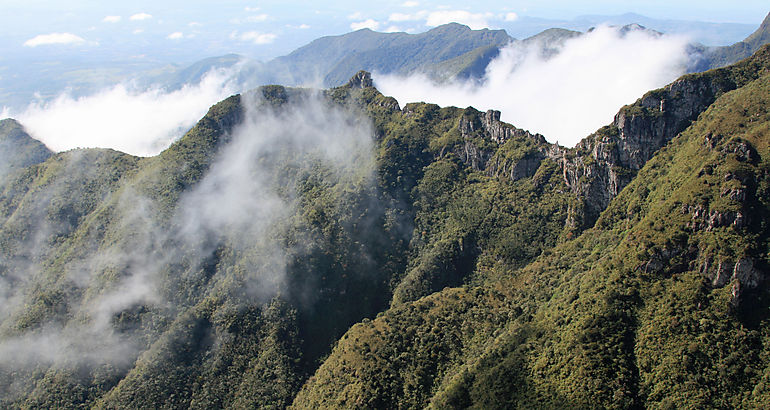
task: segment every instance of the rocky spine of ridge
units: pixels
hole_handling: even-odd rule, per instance
[[[573,150],[553,150],[558,155],[551,158],[559,161],[567,185],[585,201],[585,212],[584,227],[592,226],[599,214],[656,152],[687,127],[722,94],[735,89],[760,76],[770,68],[770,46],[765,46],[752,57],[731,67],[683,77],[663,88],[649,92],[633,104],[622,108],[616,115],[612,124],[603,128],[580,142]]]
[[[527,177],[532,176],[539,166],[540,161],[546,157],[540,152],[536,151],[517,159],[495,157],[492,152],[478,147],[471,139],[476,133],[500,146],[513,138],[523,138],[530,140],[539,145],[547,144],[543,136],[539,134],[533,134],[500,121],[501,112],[494,110],[489,110],[473,118],[461,117],[459,121],[458,128],[463,139],[463,144],[455,150],[455,154],[466,164],[479,171],[484,171],[491,176],[506,176],[515,181]]]
[[[462,117],[458,125],[464,143],[454,152],[466,164],[491,176],[502,176],[517,180],[534,175],[543,160],[549,159],[559,164],[566,186],[583,201],[582,217],[574,219],[574,228],[584,229],[593,225],[599,215],[655,153],[686,128],[723,93],[733,90],[760,76],[770,68],[770,46],[765,46],[752,57],[731,67],[685,76],[663,88],[649,92],[633,104],[622,108],[614,117],[614,121],[583,140],[571,149],[547,143],[542,135],[530,133],[500,121],[500,112],[491,110],[474,118]],[[493,156],[494,150],[484,149],[472,140],[474,136],[479,136],[499,147],[514,137],[522,137],[532,142],[533,148],[516,157]]]

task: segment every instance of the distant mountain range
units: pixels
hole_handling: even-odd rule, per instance
[[[728,46],[709,48],[705,48],[703,65],[698,67],[698,70],[722,67],[749,56],[756,52],[759,48],[765,44],[770,43],[770,15],[769,13],[757,30],[745,39],[732,45]]]
[[[482,77],[488,64],[497,56],[503,47],[529,47],[536,43],[545,58],[558,54],[565,41],[580,36],[583,32],[561,28],[550,28],[522,40],[515,39],[502,30],[473,30],[461,24],[450,23],[419,34],[395,33],[382,33],[364,29],[338,36],[322,37],[285,56],[263,63],[246,61],[231,55],[206,59],[173,74],[175,86],[199,80],[201,76],[213,68],[228,67],[241,63],[238,81],[247,89],[268,83],[297,85],[310,84],[331,87],[343,84],[357,71],[364,70],[377,73],[407,75],[420,71],[438,81],[453,79],[478,79]],[[708,47],[701,44],[692,44],[689,49],[692,62],[687,71],[696,72],[726,66],[749,56],[770,40],[770,13],[758,29],[744,40],[729,46]],[[622,31],[645,30],[663,34],[642,24],[630,23],[622,26]],[[620,21],[630,17],[638,17],[641,22],[657,22],[637,15],[624,15]]]
[[[416,72],[422,72],[437,80],[478,78],[482,77],[489,62],[498,56],[502,47],[529,47],[536,43],[544,57],[556,55],[567,40],[580,36],[582,32],[559,28],[549,28],[533,36],[520,40],[510,37],[504,30],[472,30],[466,26],[455,23],[450,23],[419,34],[393,33],[380,33],[365,29],[342,35],[320,38],[286,56],[277,58],[266,63],[247,63],[242,70],[241,81],[257,86],[254,82],[301,85],[306,84],[319,84],[325,87],[341,85],[359,69],[377,73],[406,75]],[[770,13],[756,31],[744,40],[730,46],[708,47],[701,44],[692,44],[689,49],[692,62],[687,71],[696,72],[728,65],[751,55],[761,46],[770,42]],[[196,64],[194,72],[204,74],[207,68],[221,67],[234,64],[233,56],[225,56]],[[622,31],[643,30],[660,32],[636,23],[623,25]],[[181,71],[185,74],[183,81],[191,80],[189,68]],[[640,21],[651,21],[645,18]]]
[[[547,19],[524,16],[502,27],[512,36],[518,38],[526,38],[541,32],[549,28],[557,27],[577,31],[584,31],[602,24],[621,26],[632,24],[638,24],[663,33],[687,35],[693,42],[711,46],[719,46],[730,45],[741,40],[751,33],[756,26],[738,23],[721,23],[653,18],[635,13],[625,13],[618,15],[583,15],[570,20]]]
[[[101,68],[79,66],[67,71],[67,64],[54,65],[39,73],[31,71],[0,79],[0,106],[24,106],[37,92],[44,98],[53,97],[66,88],[76,96],[90,93],[128,77],[135,78],[137,84],[156,84],[172,89],[200,81],[201,77],[212,69],[238,66],[237,82],[243,90],[266,84],[311,85],[327,87],[342,84],[359,69],[380,73],[409,74],[420,70],[437,80],[480,78],[489,62],[498,55],[501,48],[511,44],[526,45],[535,42],[542,42],[545,54],[554,54],[566,39],[574,37],[602,22],[623,26],[635,24],[664,33],[712,33],[715,37],[709,42],[709,36],[698,36],[713,45],[716,38],[736,38],[736,33],[745,32],[745,25],[657,20],[634,14],[625,14],[618,16],[585,16],[569,21],[561,21],[524,18],[504,30],[473,30],[460,24],[450,23],[419,34],[395,33],[382,33],[364,29],[342,35],[319,38],[287,55],[265,62],[252,61],[234,54],[208,58],[184,67],[165,65],[148,70],[144,67],[122,64]],[[698,71],[727,65],[750,55],[768,41],[770,29],[767,18],[757,31],[744,40],[726,47],[710,47],[697,43],[692,45],[693,64],[689,71]],[[536,34],[519,41],[514,38],[517,34],[531,32],[536,28]],[[30,76],[30,81],[18,81],[19,76]]]

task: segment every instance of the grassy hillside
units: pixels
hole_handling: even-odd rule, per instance
[[[5,119],[0,121],[0,182],[4,178],[6,174],[20,170],[27,167],[44,161],[51,156],[52,152],[40,142],[30,137],[21,125],[13,119]]]

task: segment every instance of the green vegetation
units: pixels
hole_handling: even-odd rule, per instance
[[[45,147],[42,143],[30,137],[19,123],[11,119],[0,120],[0,180],[10,173],[18,171],[29,166],[43,162],[53,153]]]
[[[2,179],[0,198],[0,282],[3,307],[0,323],[0,405],[9,408],[425,408],[664,408],[679,407],[758,408],[770,401],[770,324],[767,268],[770,264],[770,48],[766,47],[753,58],[729,68],[681,78],[680,87],[707,91],[667,99],[670,111],[694,110],[677,118],[674,134],[646,150],[639,167],[622,161],[629,138],[616,123],[601,129],[573,150],[552,146],[541,138],[495,120],[495,113],[418,103],[402,107],[367,84],[365,72],[345,86],[321,92],[268,86],[220,102],[185,136],[156,157],[142,159],[109,150],[74,150],[32,160]],[[323,153],[328,147],[281,134],[237,169],[233,157],[264,136],[255,130],[277,126],[280,116],[317,97],[317,109],[341,131],[363,122],[373,138],[366,155]],[[648,104],[675,91],[655,90],[621,112],[640,121],[670,120]],[[616,193],[596,200],[596,192],[604,165],[621,183]],[[243,203],[226,194],[231,179],[237,180],[236,192],[252,192]],[[251,120],[255,128],[244,134],[238,126]]]
[[[715,286],[699,271],[705,257],[731,261],[730,269],[740,258],[750,258],[758,265],[767,264],[768,232],[764,225],[694,227],[695,215],[683,211],[684,205],[705,203],[710,213],[740,210],[750,221],[764,221],[770,208],[762,187],[768,183],[764,156],[768,154],[770,76],[765,76],[719,99],[697,122],[648,163],[604,213],[593,229],[544,253],[535,262],[509,273],[501,269],[481,286],[447,290],[388,311],[375,320],[352,327],[294,402],[297,407],[376,407],[385,403],[398,403],[406,407],[475,407],[482,408],[539,407],[677,407],[685,403],[697,407],[759,407],[768,400],[763,380],[768,358],[767,291],[763,286],[753,288],[736,278],[727,286]],[[739,185],[748,191],[746,201],[732,199],[723,192]],[[704,144],[704,137],[730,134],[714,146]],[[735,151],[737,146],[753,148],[752,160]],[[703,173],[704,164],[719,164],[711,174]],[[745,287],[745,293],[733,297],[736,287]],[[745,185],[725,176],[736,175]]]

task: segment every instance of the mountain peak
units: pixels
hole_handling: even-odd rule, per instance
[[[366,88],[373,87],[373,82],[370,73],[364,70],[360,70],[348,81],[347,86],[351,88]]]

